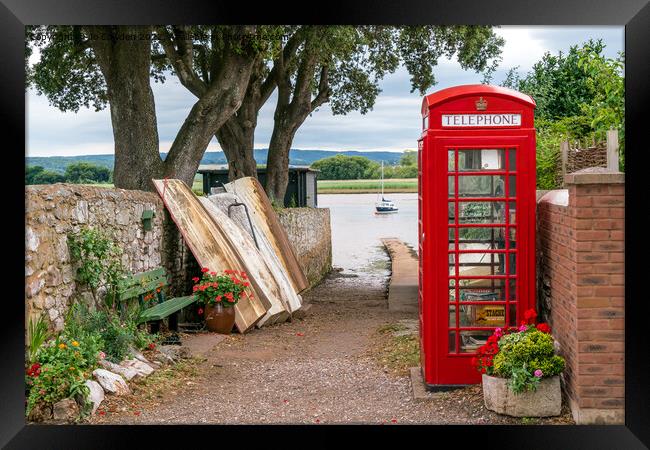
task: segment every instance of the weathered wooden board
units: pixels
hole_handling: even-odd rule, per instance
[[[242,202],[247,204],[254,225],[261,236],[257,236],[258,241],[266,240],[277,256],[288,274],[296,293],[300,293],[309,287],[309,283],[298,261],[294,250],[288,239],[287,235],[278,218],[262,186],[254,177],[244,177],[236,180],[225,185],[227,191],[237,196]]]
[[[251,224],[248,220],[243,207],[238,206],[230,209],[230,213],[229,217],[251,241],[254,246],[253,233],[254,232],[259,245],[259,252],[265,260],[282,292],[284,300],[289,311],[294,312],[302,306],[302,299],[295,291],[288,274],[269,242],[261,236],[261,231],[255,229],[255,224],[252,224],[254,230],[251,230]],[[228,206],[241,200],[234,195],[229,193],[220,193],[208,197],[208,201],[212,203],[221,211],[223,215],[227,215]],[[269,312],[265,317],[257,323],[258,327],[272,323]]]
[[[174,179],[153,180],[154,185],[170,214],[180,231],[186,243],[201,266],[218,272],[228,269],[242,271],[246,270],[237,253],[223,232],[216,224],[197,197],[182,181]],[[264,293],[253,289],[255,294],[252,299],[242,298],[235,306],[235,325],[242,334],[261,320],[272,305]]]
[[[198,198],[217,225],[221,229],[233,248],[237,251],[241,262],[244,266],[252,286],[256,292],[263,292],[271,303],[271,307],[257,324],[261,326],[262,322],[269,323],[285,321],[290,315],[284,299],[288,295],[295,294],[292,289],[287,293],[283,292],[277,282],[272,268],[267,264],[265,256],[258,250],[252,238],[211,201],[205,197]]]

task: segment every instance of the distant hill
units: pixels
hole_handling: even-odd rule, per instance
[[[383,151],[379,152],[357,151],[336,151],[291,149],[290,153],[290,165],[310,165],[317,160],[339,154],[350,156],[363,156],[375,161],[379,162],[383,160],[385,164],[397,164],[402,154],[401,152],[393,152]],[[114,160],[114,155],[80,155],[76,156],[26,157],[26,164],[29,166],[41,166],[45,169],[61,173],[65,172],[67,165],[80,162],[85,162],[106,167],[113,170]],[[223,152],[206,152],[200,164],[226,164],[226,159]],[[255,157],[258,164],[266,164],[268,149],[259,149],[255,151]],[[167,153],[161,153],[162,159],[166,158]]]

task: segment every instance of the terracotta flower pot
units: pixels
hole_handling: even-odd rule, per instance
[[[559,376],[541,379],[536,391],[528,391],[517,394],[511,391],[507,385],[508,379],[489,376],[483,373],[482,380],[485,408],[501,414],[518,417],[535,417],[558,416],[561,411],[561,390]]]
[[[235,312],[234,307],[230,307],[224,308],[219,302],[213,306],[209,305],[205,305],[204,318],[206,322],[206,325],[209,331],[224,334],[230,334],[235,322]]]

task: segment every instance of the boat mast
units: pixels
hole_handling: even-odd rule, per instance
[[[381,166],[381,193],[382,201],[384,201],[384,166],[383,161],[382,159]]]

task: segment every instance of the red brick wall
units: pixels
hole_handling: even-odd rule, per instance
[[[558,200],[564,193],[553,191],[541,198],[538,204],[538,242],[540,255],[539,270],[542,288],[540,294],[541,305],[549,308],[548,318],[567,364],[564,379],[565,391],[569,397],[574,416],[579,423],[623,423],[624,391],[624,187],[622,174],[604,174],[588,171],[567,175],[568,201]]]

